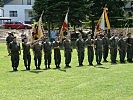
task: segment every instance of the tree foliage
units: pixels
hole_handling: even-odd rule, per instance
[[[0,0],[0,7],[4,6],[3,5],[3,0]]]
[[[79,22],[84,21],[85,21],[87,16],[89,16],[90,19],[92,15],[93,15],[98,18],[101,16],[102,10],[105,5],[107,5],[108,9],[108,15],[111,17],[123,17],[124,13],[124,2],[126,1],[120,0],[75,0],[77,1],[73,0],[35,0],[35,2],[33,6],[34,14],[35,19],[38,20],[43,10],[44,10],[44,20],[48,22],[55,23],[62,23],[65,17],[65,15],[69,7],[69,14],[68,19],[70,24],[74,26],[82,24]]]

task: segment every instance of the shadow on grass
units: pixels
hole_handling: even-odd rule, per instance
[[[67,72],[65,71],[67,70],[58,68],[53,68],[53,70],[58,70],[63,72]]]
[[[36,70],[30,70],[32,71],[28,71],[32,73],[39,74],[41,72],[42,72],[44,71]]]
[[[93,66],[96,68],[106,69],[110,69],[109,68],[97,65]]]
[[[19,72],[17,71],[8,71],[12,73],[15,72]]]

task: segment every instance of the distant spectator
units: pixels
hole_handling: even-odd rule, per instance
[[[54,28],[53,28],[50,33],[50,38],[52,43],[53,42],[56,36],[56,33]]]

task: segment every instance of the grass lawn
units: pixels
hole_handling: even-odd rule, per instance
[[[41,70],[35,70],[34,62],[33,58],[33,54],[31,51],[32,55],[32,58],[31,71],[25,71],[25,68],[23,62],[22,56],[21,54],[19,67],[17,72],[13,72],[11,66],[10,58],[7,53],[6,46],[4,43],[0,43],[0,100],[133,100],[133,64],[129,63],[123,64],[121,64],[111,65],[109,61],[109,63],[105,63],[101,66],[89,67],[87,61],[87,51],[85,51],[84,67],[78,67],[77,54],[76,50],[73,50],[71,66],[72,66],[72,68],[66,69],[64,69],[65,64],[64,63],[64,59],[63,50],[62,53],[62,58],[61,69],[59,70],[53,68],[55,68],[54,64],[54,60],[52,57],[52,63],[51,67],[53,67],[49,70],[44,70],[44,61],[42,58]],[[94,65],[96,65],[96,63],[94,60]],[[117,59],[118,61],[119,59],[119,55]]]

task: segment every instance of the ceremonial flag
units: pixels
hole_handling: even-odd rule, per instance
[[[107,13],[108,8],[104,8],[105,18],[108,30],[109,28],[110,30],[110,24]]]
[[[65,19],[62,25],[60,33],[60,39],[62,40],[64,37],[64,32],[68,32],[68,15],[69,9],[66,14]]]
[[[41,38],[44,34],[45,33],[44,30],[42,20],[42,18],[44,11],[43,11],[39,19],[38,24],[38,38]]]
[[[104,7],[103,12],[96,26],[96,31],[101,31],[102,33],[105,29],[105,22],[106,20],[107,29],[110,29],[110,24],[107,14],[107,10],[109,9],[105,8]]]
[[[104,30],[105,30],[105,23],[104,12],[103,12],[96,26],[97,31]]]
[[[34,32],[33,36],[34,40],[36,38],[41,38],[44,34],[45,33],[44,30],[42,21],[42,17],[44,12],[43,11],[39,19],[38,24],[37,23],[34,27]]]

